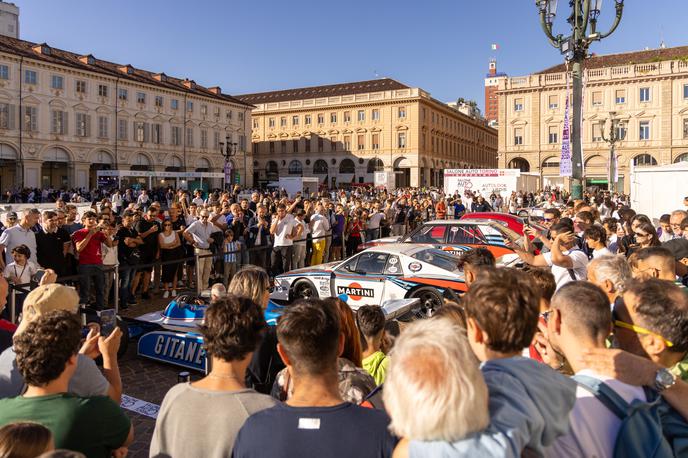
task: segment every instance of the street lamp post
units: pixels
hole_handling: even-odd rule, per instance
[[[616,183],[615,181],[616,169],[618,166],[615,155],[615,147],[617,142],[625,140],[625,121],[615,117],[616,113],[611,111],[609,114],[609,133],[605,135],[606,120],[600,120],[600,129],[603,140],[608,143],[610,148],[609,152],[608,167],[608,184],[610,193],[614,192]]]
[[[224,158],[224,189],[229,191],[228,184],[231,184],[232,178],[232,171],[230,159],[233,155],[234,157],[237,153],[237,142],[231,142],[231,136],[226,136],[226,142],[219,142],[220,152]]]
[[[558,0],[535,0],[538,8],[541,26],[550,43],[564,55],[567,61],[572,62],[572,80],[573,92],[571,140],[572,144],[572,197],[581,199],[583,188],[583,167],[581,131],[583,63],[587,56],[589,46],[592,42],[601,40],[611,35],[619,25],[623,12],[624,0],[615,0],[616,17],[609,31],[605,33],[601,33],[596,30],[599,16],[601,12],[602,0],[568,0],[572,11],[568,21],[572,28],[572,34],[566,37],[561,34],[555,36],[552,31]]]

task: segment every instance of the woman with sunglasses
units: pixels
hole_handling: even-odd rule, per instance
[[[173,226],[170,220],[163,221],[163,231],[158,234],[158,238],[161,262],[165,262],[178,260],[184,257],[185,253],[182,247],[180,238],[178,232],[173,230]],[[162,271],[161,280],[164,289],[163,298],[173,297],[176,297],[177,293],[175,288],[177,284],[177,274],[179,271],[179,264],[175,263],[162,264]]]
[[[655,246],[661,246],[656,230],[652,224],[645,221],[643,221],[633,225],[633,234],[636,244],[629,246],[626,256],[629,256],[640,249]]]

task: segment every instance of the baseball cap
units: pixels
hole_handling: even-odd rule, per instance
[[[672,254],[676,260],[680,260],[688,257],[688,239],[680,238],[674,239],[664,242],[662,246],[668,249]]]
[[[49,312],[57,310],[64,310],[76,313],[78,309],[79,296],[74,288],[59,284],[54,283],[52,284],[38,286],[27,295],[24,301],[22,311],[22,319],[17,329],[17,333],[21,332],[26,326],[39,317]]]
[[[13,211],[6,213],[6,218],[12,218],[16,219],[17,217],[17,213]]]

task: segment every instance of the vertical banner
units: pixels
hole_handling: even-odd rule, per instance
[[[225,162],[224,171],[224,178],[225,186],[232,183],[232,168],[230,160]]]
[[[587,70],[584,70],[582,80],[581,99],[580,116],[580,120],[579,129],[581,141],[580,143],[581,153],[580,157],[581,161],[581,177],[583,180],[584,189],[585,187],[585,179],[586,175],[585,170],[585,164],[583,146],[583,140],[582,142],[584,132],[583,127],[585,100],[585,93],[587,78]]]
[[[564,123],[562,135],[562,147],[560,159],[560,176],[565,177],[572,177],[572,165],[570,143],[570,121],[569,112],[570,106],[568,76],[568,69],[567,67],[566,76],[566,95],[565,104]]]

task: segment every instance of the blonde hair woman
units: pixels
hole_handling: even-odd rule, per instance
[[[266,271],[262,268],[252,265],[248,265],[241,268],[233,277],[229,285],[227,293],[251,299],[264,310],[267,308],[270,292],[270,280]]]

